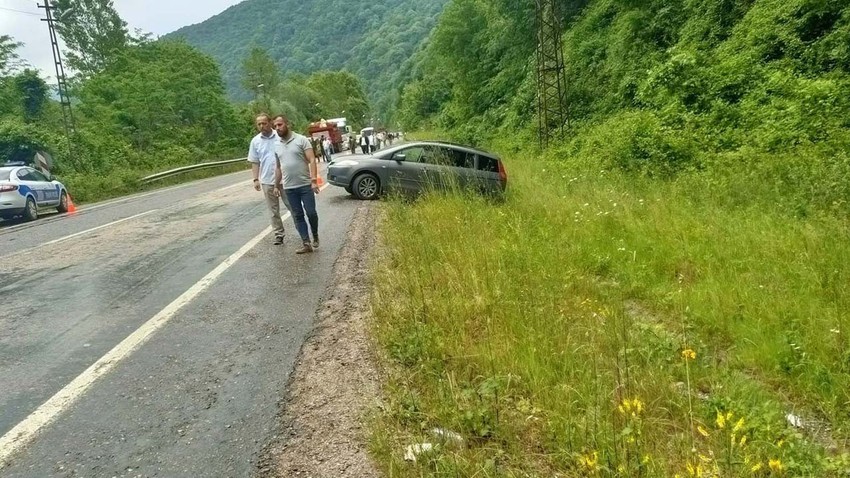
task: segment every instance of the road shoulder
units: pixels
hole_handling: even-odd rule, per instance
[[[376,208],[370,203],[363,203],[356,211],[348,231],[348,237],[334,266],[331,284],[326,293],[326,298],[318,310],[314,330],[305,342],[291,379],[280,420],[281,436],[267,447],[260,460],[258,475],[265,478],[299,476],[322,477],[366,477],[379,475],[368,453],[365,419],[370,410],[376,408],[379,398],[379,379],[373,347],[368,335],[369,262],[375,245]]]

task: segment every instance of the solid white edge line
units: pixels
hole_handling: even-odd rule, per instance
[[[0,438],[0,470],[8,465],[9,457],[31,441],[40,430],[79,399],[96,380],[109,372],[119,363],[144,344],[155,332],[161,328],[181,309],[206,289],[220,276],[271,232],[270,225],[214,269],[122,341],[34,411],[25,419]],[[289,212],[282,214],[282,218],[291,217]]]

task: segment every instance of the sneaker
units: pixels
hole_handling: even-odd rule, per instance
[[[273,245],[279,245],[283,244],[284,240],[284,235],[276,235],[274,240]]]
[[[301,248],[296,251],[296,254],[302,254],[309,253],[313,252],[313,248],[309,242],[304,242]]]
[[[312,243],[312,247],[314,250],[319,248],[320,243],[318,238],[314,238],[313,242]]]

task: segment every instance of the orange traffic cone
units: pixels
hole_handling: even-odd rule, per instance
[[[67,195],[67,213],[71,214],[76,212],[77,209],[70,195]]]

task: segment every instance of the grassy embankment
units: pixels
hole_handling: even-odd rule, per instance
[[[373,425],[372,451],[388,476],[850,476],[850,319],[850,244],[846,217],[831,213],[790,211],[771,196],[771,189],[732,175],[721,182],[704,173],[682,174],[674,180],[651,179],[600,167],[592,161],[565,160],[565,152],[553,150],[541,157],[529,152],[506,154],[511,189],[503,205],[461,195],[433,195],[412,203],[388,201],[383,210],[382,233],[385,245],[374,270],[374,331],[388,379],[384,410]],[[407,444],[439,441],[430,431],[437,426],[463,435],[463,446],[442,446],[411,464],[402,459]],[[791,426],[787,413],[802,419],[802,427]],[[495,149],[505,154],[513,148],[503,144]]]

